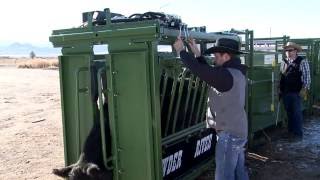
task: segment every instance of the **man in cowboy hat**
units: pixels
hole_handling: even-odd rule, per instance
[[[183,42],[179,36],[174,44],[175,51],[180,55],[182,61],[193,73],[210,86],[209,91],[208,100],[207,124],[216,129],[217,135],[216,153],[215,155],[216,163],[215,180],[235,179],[248,180],[248,174],[245,165],[244,147],[247,141],[248,126],[246,114],[244,107],[245,103],[246,71],[246,67],[242,65],[239,56],[237,55],[245,53],[240,51],[240,43],[236,40],[224,38],[217,40],[216,45],[205,52],[209,54],[214,54],[216,67],[213,67],[207,64],[204,58],[201,54],[194,40],[190,38],[188,44],[193,54],[186,52]]]
[[[284,106],[287,112],[288,120],[288,130],[289,136],[297,137],[301,138],[303,134],[302,130],[303,118],[301,106],[301,97],[305,99],[307,98],[307,92],[310,88],[311,81],[309,65],[307,60],[300,56],[298,56],[298,52],[302,51],[302,47],[293,42],[289,42],[284,46],[284,50],[286,54],[286,59],[284,59],[280,67],[281,74],[280,81],[280,96],[283,100]]]

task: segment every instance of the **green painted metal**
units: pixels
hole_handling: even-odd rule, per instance
[[[171,56],[162,57],[160,60],[161,64],[160,64],[163,74],[163,82],[162,93],[160,94],[161,100],[161,109],[164,110],[163,107],[165,99],[165,94],[170,93],[171,98],[169,99],[169,103],[167,109],[168,113],[167,113],[165,121],[165,126],[164,137],[168,136],[179,131],[180,130],[191,126],[195,124],[199,121],[200,123],[200,110],[205,109],[205,105],[201,102],[206,101],[207,97],[205,93],[204,93],[207,87],[204,87],[205,83],[201,81],[197,78],[192,75],[189,70],[185,69],[179,59],[176,58],[171,55]],[[177,122],[178,114],[179,110],[183,110],[184,114],[184,121],[177,126]],[[185,100],[183,104],[180,103],[183,97]],[[171,78],[172,83],[168,83],[169,78]],[[186,83],[188,83],[187,88],[184,87]]]
[[[110,170],[114,169],[107,164],[113,160],[113,156],[108,158],[107,149],[107,144],[110,144],[110,142],[107,142],[105,137],[104,134],[106,134],[105,126],[103,126],[105,118],[104,110],[100,107],[103,107],[103,103],[104,95],[107,92],[103,92],[102,87],[102,81],[101,83],[102,77],[102,73],[105,72],[105,68],[103,67],[98,70],[97,75],[98,90],[99,104],[100,110],[99,108],[100,120],[100,124],[102,124],[101,129],[101,134],[103,135],[101,139],[102,140],[103,160],[105,167],[109,170]],[[110,154],[109,156],[111,156]]]
[[[205,109],[203,105],[203,101],[207,100],[203,98],[200,98],[198,101],[196,115],[196,119],[195,124],[200,123],[198,122],[204,120],[202,119],[201,118],[200,114],[201,110],[201,109]],[[205,95],[205,91],[206,92],[208,87],[207,86],[205,82],[202,82],[201,89],[200,97],[202,97]]]
[[[252,125],[251,128],[251,132],[256,132],[264,129],[276,123],[275,115],[276,104],[275,99],[277,99],[277,94],[274,90],[274,82],[272,77],[273,73],[275,75],[273,67],[261,67],[253,67],[251,70],[254,75],[251,80],[252,80],[250,84],[251,88],[251,96],[252,100],[251,109],[251,121]]]
[[[186,80],[185,80],[187,72],[188,71],[184,71],[182,74],[180,81],[181,80],[180,82],[178,94],[178,99],[176,105],[176,107],[174,115],[172,130],[172,133],[175,133],[177,121],[178,114],[179,110],[178,112],[179,109],[178,108],[180,107],[180,103],[183,91],[184,84]]]
[[[197,94],[199,88],[200,80],[197,76],[196,79],[193,95],[192,100],[191,110],[190,113],[191,114],[193,114],[195,107],[196,98]],[[192,124],[192,116],[190,114],[189,119],[188,122],[188,126],[189,128]]]
[[[184,109],[184,117],[186,117],[187,113],[187,111],[189,103],[191,93],[192,83],[189,83],[188,86],[188,90],[187,94],[186,101]],[[182,126],[183,128],[187,126],[185,126],[186,118],[184,118],[184,120],[182,124]],[[190,81],[193,81],[195,77],[192,75],[191,75],[190,79],[189,77]]]
[[[81,147],[82,147],[91,127],[93,123],[92,121],[94,116],[93,112],[93,107],[90,95],[90,80],[89,63],[91,59],[91,55],[83,54],[84,55],[78,54],[80,55],[61,56],[59,57],[60,69],[60,82],[63,119],[64,142],[65,146],[65,161],[67,165],[70,162],[76,162],[80,154]]]
[[[173,142],[174,142],[178,141],[187,136],[190,134],[195,133],[204,128],[205,127],[205,123],[203,122],[201,123],[200,123],[196,125],[186,128],[174,134],[167,136],[163,138],[162,139],[162,144],[166,144],[164,145],[171,144]]]
[[[163,108],[164,102],[163,104],[164,100],[164,96],[165,98],[164,94],[166,94],[166,88],[167,90],[166,86],[167,88],[168,77],[165,73],[164,84],[162,89],[163,95],[161,97],[161,110]]]
[[[169,123],[171,120],[171,115],[173,110],[173,106],[174,102],[176,89],[177,85],[177,80],[178,82],[177,78],[179,77],[175,76],[174,78],[173,85],[171,91],[171,96],[172,98],[170,99],[169,110],[167,117],[167,119],[165,131],[165,135],[166,137],[169,133],[169,129],[170,123]],[[174,129],[172,129],[172,133],[174,133]]]
[[[110,111],[115,113],[112,119],[111,117],[113,126],[116,131],[117,142],[113,150],[118,152],[117,165],[118,173],[114,174],[116,179],[157,179],[155,172],[155,168],[153,164],[153,146],[149,146],[153,144],[152,125],[152,120],[151,107],[155,107],[157,105],[149,105],[154,103],[150,94],[150,79],[147,78],[148,68],[148,64],[147,51],[125,52],[113,53],[110,49],[111,59],[110,69],[107,71],[109,76],[111,86],[109,93],[109,98],[113,100],[110,107]],[[131,71],[132,67],[135,71]]]
[[[206,117],[207,108],[201,108],[201,112],[200,115],[199,120],[207,118]],[[209,107],[207,105],[208,101],[209,100],[205,99],[201,102],[204,103],[200,106],[205,107]],[[208,96],[208,92],[209,92],[207,88],[205,91],[205,94],[202,96],[207,97]]]
[[[247,89],[246,108],[248,117],[249,129],[249,144],[252,145],[254,144],[254,134],[271,126],[278,125],[284,119],[280,116],[282,115],[282,110],[278,113],[277,109],[280,104],[278,98],[277,84],[279,80],[279,55],[283,53],[277,49],[284,44],[287,37],[261,38],[253,39],[253,32],[247,30],[245,33],[245,48],[248,53],[246,57],[245,63],[248,67],[248,82]],[[268,46],[260,48],[259,46],[263,46],[268,43]],[[271,50],[269,45],[273,47]],[[255,49],[257,45],[259,49]],[[263,49],[266,48],[267,50]]]

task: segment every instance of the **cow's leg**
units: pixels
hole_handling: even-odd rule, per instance
[[[82,153],[79,158],[79,160],[75,163],[63,168],[57,169],[53,169],[53,174],[58,175],[56,176],[65,177],[63,178],[69,177],[72,171],[74,171],[74,169],[77,169],[82,162],[84,158],[84,154]]]
[[[76,165],[74,164],[71,165],[63,168],[57,169],[53,169],[52,173],[56,175],[61,177],[66,178],[70,175],[69,174],[74,166]]]

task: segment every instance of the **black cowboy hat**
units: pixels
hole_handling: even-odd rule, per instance
[[[235,40],[226,38],[222,38],[217,40],[215,46],[210,48],[205,51],[205,54],[212,54],[218,52],[223,53],[240,54],[247,54],[247,52],[240,51],[241,47],[239,42]]]

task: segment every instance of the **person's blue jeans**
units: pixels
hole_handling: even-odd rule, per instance
[[[283,101],[285,109],[287,113],[288,121],[288,132],[298,136],[302,136],[303,134],[302,130],[303,118],[301,106],[301,98],[299,94],[300,93],[287,93],[283,95]]]
[[[226,132],[222,131],[217,134],[217,139],[215,159],[216,165],[215,176],[215,180],[247,180],[249,179],[247,170],[245,166],[245,157],[244,152],[245,148],[244,147],[247,141],[247,139],[236,137]]]

